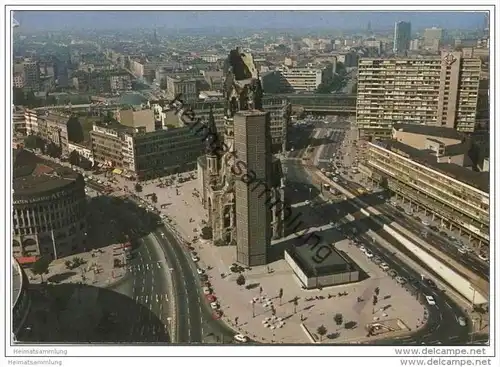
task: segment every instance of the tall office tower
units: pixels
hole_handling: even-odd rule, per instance
[[[234,141],[237,157],[234,170],[242,179],[235,179],[236,228],[237,262],[250,266],[266,265],[267,261],[267,250],[272,238],[272,230],[271,226],[272,218],[270,200],[270,184],[272,165],[271,143],[269,113],[256,110],[238,111],[234,116]],[[248,179],[244,179],[244,174],[248,174]]]
[[[461,52],[444,53],[439,57],[435,56],[423,58],[360,59],[358,67],[358,82],[356,116],[360,137],[366,136],[379,137],[390,137],[393,124],[398,122],[454,128],[462,132],[473,132],[475,127],[481,64],[480,58],[464,58]]]
[[[443,29],[434,27],[430,28],[425,29],[423,37],[424,38],[423,43],[423,48],[428,51],[434,52],[438,52],[443,38]]]
[[[408,51],[410,47],[411,37],[411,23],[409,22],[400,21],[395,23],[394,31],[394,35],[393,52],[396,54],[404,54]]]

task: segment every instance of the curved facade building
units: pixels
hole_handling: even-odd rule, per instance
[[[14,150],[13,195],[13,255],[17,258],[21,257],[44,256],[55,259],[67,256],[73,253],[83,252],[85,248],[86,229],[85,216],[85,209],[86,199],[84,190],[85,186],[83,177],[70,169],[45,160],[26,150]]]

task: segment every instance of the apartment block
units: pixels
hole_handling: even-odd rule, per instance
[[[469,170],[467,153],[469,149],[468,141],[451,128],[421,127],[406,124],[396,126],[393,132],[393,138],[385,140],[368,143],[365,160],[359,167],[361,172],[371,180],[395,193],[397,197],[409,203],[415,211],[424,211],[440,221],[442,226],[457,230],[462,234],[468,235],[476,247],[488,246],[489,240],[489,173]]]
[[[376,58],[360,59],[358,66],[357,121],[361,137],[369,137],[386,138],[391,136],[392,125],[396,123],[410,123],[452,128],[462,132],[473,132],[475,127],[481,63],[480,58],[464,58],[460,52],[442,53],[441,57],[417,58],[392,58],[388,59]]]
[[[52,142],[61,148],[63,154],[68,154],[68,145],[69,141],[68,138],[67,123],[71,115],[65,114],[59,114],[51,112],[47,112],[37,116],[37,120],[38,130],[38,135],[43,139],[47,141]]]
[[[117,123],[103,125],[94,125],[91,135],[92,149],[94,159],[100,166],[117,168],[124,171],[124,174],[142,180],[158,177],[173,173],[191,170],[196,167],[196,159],[202,154],[203,142],[200,136],[186,126],[177,128],[161,129],[150,131],[144,126],[136,127],[127,126]]]
[[[292,67],[282,66],[279,70],[282,76],[282,89],[294,92],[314,92],[322,82],[328,78],[333,76],[333,65],[332,65],[321,68],[307,67]]]

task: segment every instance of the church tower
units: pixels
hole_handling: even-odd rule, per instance
[[[220,148],[220,143],[218,134],[213,113],[213,107],[214,106],[210,105],[210,110],[207,125],[207,136],[205,141],[206,145],[207,172],[210,177],[212,177],[219,175],[219,162],[220,158],[218,154],[223,151]]]

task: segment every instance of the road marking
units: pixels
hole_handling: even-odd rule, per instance
[[[169,302],[168,301],[168,296],[169,295],[165,294],[165,301]]]
[[[452,307],[446,300],[445,302],[448,308],[449,307],[451,310],[452,308]]]
[[[457,339],[460,337],[458,336],[453,336],[448,339],[451,340]]]
[[[152,309],[152,305],[151,303],[149,308],[150,308],[151,311]]]
[[[159,297],[160,296],[156,295],[156,302],[159,302]]]
[[[144,292],[144,286],[141,287],[141,292]]]
[[[148,297],[146,294],[145,299],[145,303],[148,303]]]
[[[137,302],[139,300],[139,296],[136,296],[135,299]]]
[[[157,265],[160,270],[161,268],[160,261],[159,263],[158,261]]]

